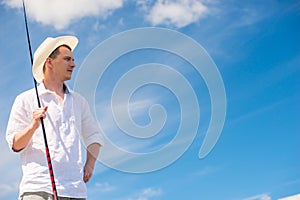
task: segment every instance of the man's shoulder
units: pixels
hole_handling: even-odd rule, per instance
[[[80,93],[73,91],[72,92],[72,96],[73,94],[74,98],[77,98],[81,100],[85,100],[85,99]]]
[[[35,94],[35,89],[33,88],[26,90],[18,94],[20,95],[17,95],[17,98],[23,98],[21,99],[26,98],[24,99],[35,97],[33,96],[37,94]]]
[[[74,101],[77,103],[83,104],[87,103],[87,101],[83,95],[77,92],[73,91],[72,93]]]
[[[31,105],[36,102],[36,97],[34,87],[33,89],[29,89],[22,92],[18,94],[15,98],[14,105],[16,106],[20,106],[24,107],[24,106],[26,107],[27,105]]]

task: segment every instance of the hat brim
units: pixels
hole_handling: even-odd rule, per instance
[[[73,36],[59,36],[61,37],[53,38],[49,37],[39,46],[35,52],[34,57],[33,65],[32,68],[32,72],[35,79],[38,83],[42,82],[44,78],[43,67],[46,60],[53,51],[58,47],[62,45],[66,45],[70,47],[73,51],[77,45],[78,41],[77,37]]]

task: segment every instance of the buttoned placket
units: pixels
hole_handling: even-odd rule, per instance
[[[41,90],[40,98],[43,99],[42,97],[45,95],[50,95],[53,97],[54,95],[54,98],[51,98],[52,101],[53,99],[55,103],[54,105],[58,112],[59,110],[59,114],[61,117],[61,124],[65,124],[68,119],[68,113],[69,115],[72,114],[67,111],[68,112],[64,112],[67,110],[65,110],[67,106],[72,106],[70,105],[66,105],[67,99],[68,98],[70,93],[68,89],[69,88],[66,88],[66,92],[64,93],[64,97],[61,101],[59,96],[56,93],[49,90],[44,87],[42,87]],[[43,100],[41,102],[43,107],[48,106]]]
[[[73,103],[71,97],[71,93],[70,93],[68,88],[66,86],[66,91],[65,91],[63,100],[61,101],[60,101],[59,97],[56,93],[46,89],[42,84],[41,89],[41,95],[40,93],[41,102],[42,106],[48,106],[48,110],[46,113],[46,118],[51,126],[55,133],[54,137],[57,142],[62,142],[63,140],[57,138],[67,137],[71,132],[71,130],[75,130],[75,125],[74,123],[75,119],[72,107],[73,107]]]

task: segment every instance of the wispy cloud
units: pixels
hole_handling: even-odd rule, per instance
[[[153,25],[170,25],[179,28],[183,27],[192,23],[197,22],[201,18],[205,16],[208,12],[208,8],[201,1],[195,0],[178,0],[174,1],[162,0],[157,0],[154,4],[149,1],[137,1],[138,7],[139,5],[141,9],[146,11],[146,20],[150,22]]]
[[[117,9],[121,8],[123,5],[123,0],[116,0],[112,1],[102,0],[91,0],[87,1],[83,0],[67,0],[63,1],[57,0],[50,1],[44,0],[31,0],[29,1],[25,1],[26,5],[27,11],[28,16],[35,21],[44,25],[48,25],[52,26],[56,29],[59,30],[64,28],[74,21],[80,19],[84,17],[88,17],[93,16],[105,19],[107,17],[113,13]],[[23,5],[21,0],[4,0],[2,3],[12,8],[19,8]]]
[[[10,183],[6,184],[0,183],[0,197],[6,196],[9,193],[17,193],[18,187],[19,186],[15,183]]]
[[[112,185],[107,182],[102,183],[98,182],[97,183],[96,181],[95,186],[94,188],[98,190],[96,191],[105,192],[111,192],[116,190],[117,188],[117,187]]]
[[[99,102],[96,106],[97,112],[101,113],[101,118],[98,117],[100,123],[106,139],[108,139],[111,141],[106,141],[106,144],[110,143],[110,142],[116,145],[120,148],[125,149],[132,152],[143,152],[156,145],[157,145],[158,140],[149,139],[147,140],[139,140],[133,143],[132,140],[135,138],[129,137],[123,133],[116,134],[121,128],[114,123],[114,119],[112,117],[112,112],[111,108],[107,102]],[[135,101],[135,102],[128,104],[125,102],[121,104],[116,105],[115,110],[124,110],[124,108],[131,108],[129,109],[133,116],[142,115],[141,110],[144,110],[150,106],[148,105],[153,105],[155,101],[155,97],[154,99],[149,98],[146,100],[144,99]],[[107,155],[103,154],[99,155],[103,158],[107,156],[106,160],[107,159],[119,163],[126,162],[131,159],[128,157],[125,158],[117,152],[113,151],[107,151],[110,153]],[[103,148],[105,149],[109,147],[109,145],[105,145]],[[122,111],[116,111],[119,113]]]
[[[271,200],[271,196],[269,194],[265,193],[261,194],[260,194],[253,196],[242,199],[244,200]]]
[[[162,195],[163,193],[162,189],[161,188],[157,188],[149,187],[150,188],[145,188],[138,192],[136,193],[138,194],[131,195],[133,196],[126,199],[128,200],[149,200],[153,198],[153,197],[157,197]]]
[[[300,198],[300,194],[295,195],[289,196],[283,198],[277,199],[280,200],[299,200]]]
[[[30,1],[25,1],[28,17],[36,22],[40,23],[43,25],[52,26],[57,30],[61,30],[67,27],[74,22],[85,17],[96,17],[104,19],[111,15],[114,11],[123,7],[125,0],[116,0],[112,1],[102,0],[91,0],[87,1],[83,0],[67,0],[63,1],[57,0],[50,1],[44,0],[32,0]],[[178,0],[174,1],[162,0],[155,1],[151,0],[136,0],[137,7],[144,13],[145,20],[149,22],[153,25],[162,25],[173,26],[180,28],[195,22],[204,17],[208,14],[208,7],[204,3],[209,2],[204,0],[200,1],[196,0]],[[4,0],[0,3],[12,8],[22,8],[22,0]]]
[[[215,168],[217,167],[207,166],[197,171],[192,174],[194,176],[198,176],[202,177],[203,176],[209,175],[217,171],[218,169]]]

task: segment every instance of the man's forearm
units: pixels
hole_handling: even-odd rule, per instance
[[[29,126],[21,132],[18,133],[14,136],[12,149],[17,152],[25,148],[31,139],[36,129],[36,126],[35,128],[32,124]]]
[[[45,112],[47,111],[48,107],[49,106],[46,106],[42,108],[38,108],[34,110],[32,116],[32,120],[28,127],[23,130],[23,131],[18,133],[14,136],[12,149],[15,151],[19,151],[26,147],[33,135],[36,130],[40,125],[40,121],[42,117],[44,119],[46,116]]]
[[[87,157],[86,162],[84,168],[84,173],[83,178],[84,182],[88,182],[92,176],[94,169],[95,163],[97,159],[100,149],[101,145],[97,143],[91,143],[87,148]]]
[[[97,143],[94,143],[90,144],[87,148],[87,156],[86,165],[92,168],[93,170],[96,161],[99,154],[100,149],[101,145]]]

